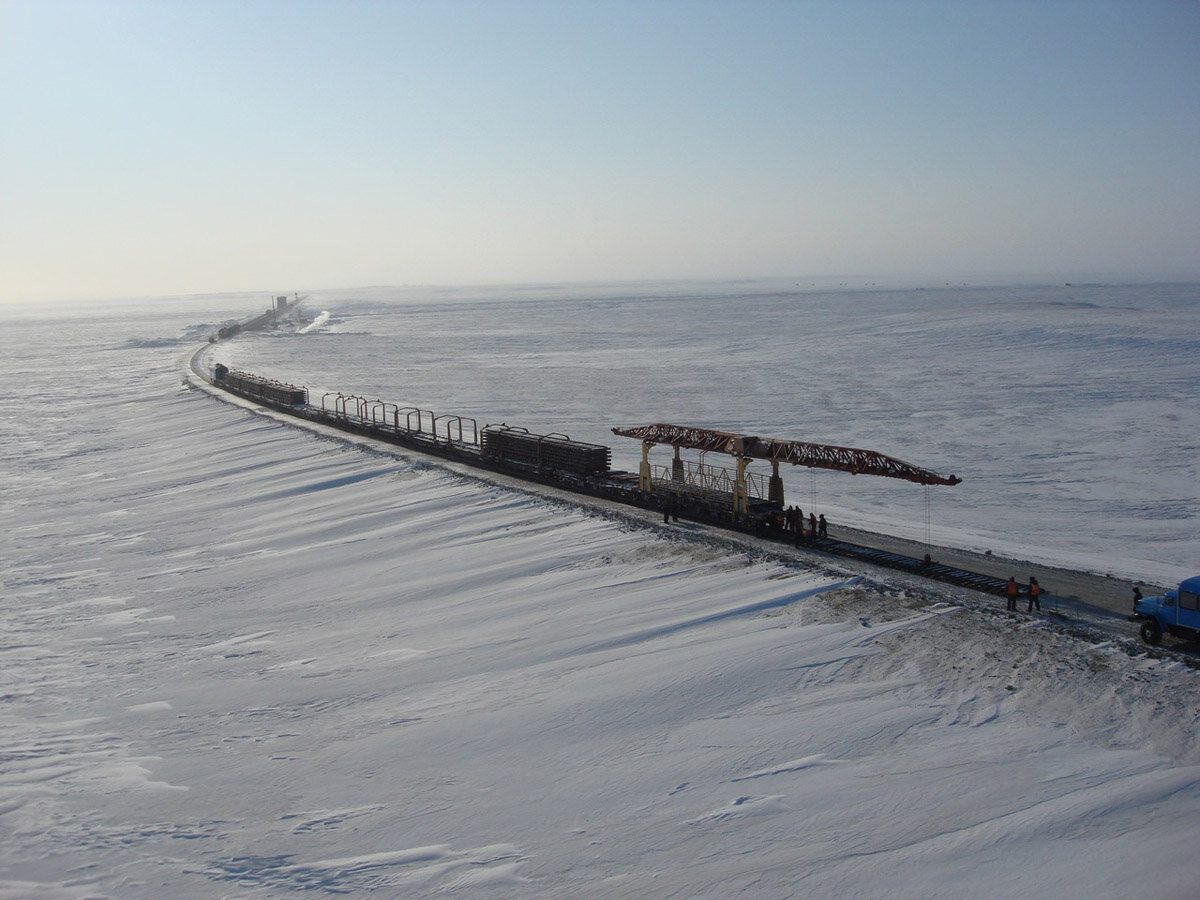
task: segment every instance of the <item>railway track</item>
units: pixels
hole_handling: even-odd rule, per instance
[[[310,400],[307,389],[244,373],[219,384],[206,356],[216,337],[191,355],[190,368],[195,377],[219,393],[234,394],[289,417],[326,426],[351,435],[382,441],[408,450],[562,491],[569,495],[593,497],[658,514],[668,508],[680,518],[715,527],[730,534],[752,536],[769,545],[791,545],[829,557],[846,559],[997,597],[1005,596],[1007,578],[997,574],[998,567],[1012,573],[1034,568],[1029,564],[943,548],[939,552],[961,564],[933,560],[924,544],[851,528],[837,528],[834,537],[806,534],[798,544],[793,535],[778,526],[780,501],[746,501],[736,513],[736,498],[728,492],[700,490],[666,481],[649,485],[644,474],[608,470],[609,448],[575,443],[563,435],[537,435],[505,425],[480,428],[472,421],[339,393],[327,404],[325,396],[319,406]],[[1095,622],[1107,616],[1116,630],[1127,631],[1125,598],[1133,586],[1129,582],[1049,567],[1037,567],[1063,586],[1053,585],[1050,611],[1062,618],[1068,609]],[[944,477],[874,453],[793,443],[784,448],[808,456],[819,450],[839,452],[831,467],[874,465],[882,475],[897,465],[907,467],[898,477],[925,483],[958,484],[957,476]],[[685,428],[689,448],[699,441],[737,441],[739,454],[768,457],[758,438]],[[652,438],[659,439],[664,430],[678,431],[680,426],[655,425]],[[1086,590],[1070,587],[1087,580]],[[863,459],[842,455],[869,454]],[[970,567],[977,556],[979,569]]]
[[[491,456],[480,445],[447,436],[425,430],[419,419],[417,429],[401,427],[399,413],[390,422],[373,407],[369,419],[361,403],[354,415],[348,404],[340,403],[331,408],[312,406],[304,389],[240,372],[235,379],[224,366],[224,383],[210,375],[204,360],[207,347],[201,347],[191,358],[192,372],[210,385],[298,419],[320,423],[350,434],[376,439],[414,451],[587,496],[600,497],[643,509],[660,509],[662,500],[639,489],[637,476],[630,473],[606,470],[606,463],[590,462],[588,471],[545,465],[539,455],[547,440],[552,440],[556,454],[571,449],[572,441],[527,434],[525,456]],[[851,559],[995,595],[1003,595],[1006,581],[997,577],[837,538],[807,537],[797,545],[827,555]],[[672,496],[672,511],[684,518],[782,543],[793,542],[792,536],[772,526],[768,515],[731,516],[729,496],[681,492]],[[591,460],[600,459],[596,445],[577,445],[580,454]],[[381,404],[385,412],[391,405]]]

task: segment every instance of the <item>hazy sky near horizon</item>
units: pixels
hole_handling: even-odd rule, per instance
[[[254,290],[273,292],[374,284],[442,284],[774,276],[984,280],[1026,276],[1174,278],[1200,276],[1200,3],[1189,0],[793,2],[670,2],[266,0],[0,0],[0,302]]]

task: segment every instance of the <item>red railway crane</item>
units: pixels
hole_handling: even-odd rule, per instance
[[[691,426],[658,423],[654,424],[611,428],[614,434],[642,440],[643,456],[639,482],[641,489],[648,492],[652,489],[648,456],[650,448],[659,443],[673,446],[676,451],[676,472],[681,470],[678,453],[680,448],[727,453],[735,458],[738,464],[734,495],[735,512],[744,512],[747,503],[745,475],[746,464],[755,458],[771,461],[773,469],[769,492],[771,501],[783,505],[783,486],[777,470],[780,463],[901,479],[925,485],[956,485],[962,480],[954,475],[946,476],[874,451],[799,441],[760,437]]]

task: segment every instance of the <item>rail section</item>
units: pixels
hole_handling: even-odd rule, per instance
[[[636,474],[607,470],[607,448],[599,445],[578,445],[585,459],[598,461],[572,471],[548,470],[542,465],[546,448],[570,440],[562,435],[539,436],[511,426],[489,426],[479,430],[474,421],[455,416],[437,416],[432,412],[339,393],[325,395],[319,404],[287,405],[265,397],[242,395],[287,414],[424,453],[490,470],[508,472],[521,478],[645,509],[661,509],[661,499],[639,493]],[[826,554],[856,560],[995,595],[1005,594],[1004,579],[835,538],[818,537],[803,540],[799,546]],[[748,533],[780,543],[794,543],[792,534],[762,525],[763,518],[737,521],[721,509],[728,504],[728,492],[714,491],[711,485],[681,485],[664,470],[657,479],[665,489],[684,488],[673,495],[682,502],[672,510],[682,517]],[[501,433],[511,440],[518,435],[527,436],[537,444],[537,452],[524,451],[528,459],[502,457],[490,459],[480,448]],[[207,382],[236,394],[235,385],[216,383],[204,370],[202,359],[206,348],[202,346],[192,358],[192,370]]]

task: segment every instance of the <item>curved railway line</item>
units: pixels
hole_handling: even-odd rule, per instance
[[[508,424],[478,426],[476,422],[456,416],[439,416],[431,411],[343,394],[323,397],[320,403],[310,402],[306,388],[219,366],[210,375],[203,363],[204,347],[193,358],[192,371],[211,385],[290,416],[430,455],[580,494],[612,500],[634,507],[670,512],[671,516],[705,523],[841,557],[850,558],[997,595],[1004,594],[1005,579],[828,536],[815,535],[807,530],[799,540],[778,521],[779,508],[771,500],[748,498],[739,513],[735,494],[684,482],[675,487],[658,481],[649,487],[639,474],[609,469],[610,449],[602,445],[579,443],[562,434],[538,434]]]
[[[901,478],[919,483],[953,485],[962,481],[956,475],[945,476],[869,451],[755,437],[684,426],[660,424],[613,429],[614,433],[642,440],[643,458],[639,473],[611,470],[609,447],[577,442],[562,434],[538,434],[504,423],[480,425],[475,420],[343,393],[327,393],[316,401],[306,388],[207,363],[207,353],[216,336],[191,355],[190,370],[207,385],[294,418],[516,479],[705,524],[757,538],[771,548],[789,546],[893,570],[995,596],[1004,596],[1007,577],[997,572],[1017,570],[1018,562],[959,551],[938,551],[950,560],[932,560],[927,545],[841,527],[835,537],[804,528],[800,537],[784,524],[779,462]],[[1088,606],[1109,619],[1112,632],[1122,638],[1137,632],[1123,614],[1132,583],[1103,576],[1054,569],[1070,579],[1073,590],[1090,594],[1085,598],[1056,587],[1053,576],[1040,579],[1049,590],[1042,602],[1052,611]],[[735,472],[703,466],[688,468],[678,453],[682,447],[729,452],[737,467]],[[771,461],[774,474],[756,489],[745,473],[745,464],[754,458]],[[655,471],[648,458],[650,449],[661,443],[675,448],[673,466]],[[222,339],[255,327],[244,323]],[[250,321],[264,327],[264,316]]]

